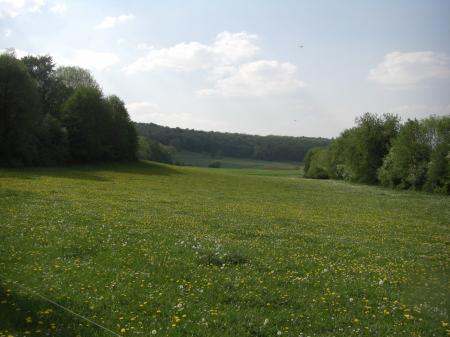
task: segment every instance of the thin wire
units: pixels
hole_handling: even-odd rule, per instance
[[[68,312],[73,315],[78,317],[104,330],[118,337],[122,337],[121,335],[98,323],[86,317],[81,315],[66,307],[50,299],[45,296],[38,293],[32,289],[25,286],[16,281],[15,282],[0,275],[0,278],[7,282],[8,283],[12,283],[17,285],[21,288],[29,292],[30,292],[44,300]]]

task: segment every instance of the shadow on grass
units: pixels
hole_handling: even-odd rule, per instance
[[[77,317],[45,301],[34,295],[15,292],[11,289],[0,284],[0,335],[25,336],[23,335],[38,336],[47,336],[70,337],[79,335],[92,336],[101,336],[102,334],[96,326],[88,326]]]
[[[152,162],[141,162],[117,163],[103,163],[84,165],[73,165],[53,167],[22,168],[8,169],[0,169],[0,178],[35,179],[42,177],[47,177],[64,178],[82,180],[104,182],[113,180],[103,174],[108,173],[120,173],[152,176],[157,175],[166,176],[176,174],[182,174],[179,170],[169,165]]]

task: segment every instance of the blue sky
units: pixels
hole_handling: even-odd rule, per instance
[[[450,114],[450,1],[381,1],[252,1],[108,1],[0,0],[0,49],[15,47],[18,54],[51,54],[58,65],[79,65],[91,70],[106,94],[116,94],[125,101],[133,120],[199,129],[249,133],[335,137],[345,128],[352,126],[355,118],[365,112],[396,113],[404,119]]]

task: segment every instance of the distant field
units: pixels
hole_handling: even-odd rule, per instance
[[[113,336],[46,302],[22,287],[29,288],[125,336],[304,336],[444,336],[448,334],[449,287],[450,197],[392,190],[339,182],[302,179],[296,170],[212,169],[137,163],[133,164],[11,170],[0,169],[0,336]]]
[[[227,157],[219,157],[213,158],[207,154],[182,151],[183,152],[178,152],[173,155],[174,160],[184,165],[189,165],[203,167],[208,167],[211,163],[218,162],[220,163],[220,167],[225,168],[235,168],[242,169],[240,168],[255,169],[297,169],[300,167],[300,163],[296,162],[279,162],[247,159],[243,159]]]

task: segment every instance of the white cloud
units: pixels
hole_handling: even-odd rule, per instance
[[[212,120],[205,119],[199,116],[186,112],[173,113],[160,111],[161,110],[158,104],[145,101],[143,101],[125,104],[132,120],[136,122],[153,123],[168,126],[187,128],[195,125],[197,128],[213,130],[224,129],[225,125],[224,122],[216,119]]]
[[[300,88],[304,87],[304,83],[295,78],[296,69],[295,65],[288,63],[282,63],[272,60],[259,60],[252,62],[243,64],[229,72],[224,76],[216,79],[215,84],[213,89],[204,89],[197,92],[201,96],[219,95],[224,97],[241,96],[255,96],[260,97],[270,95],[279,95],[291,93]]]
[[[140,102],[135,102],[127,104],[126,103],[126,107],[129,113],[132,120],[138,122],[151,122],[153,117],[156,115],[161,114],[159,111],[159,107],[157,104],[145,101]]]
[[[116,42],[117,45],[121,45],[125,43],[127,41],[125,39],[121,38],[119,39],[117,39]]]
[[[104,70],[108,68],[113,65],[117,64],[120,60],[118,56],[111,52],[99,52],[91,50],[82,49],[76,51],[72,57],[66,58],[57,58],[58,64],[65,65],[74,65],[94,70]]]
[[[109,16],[105,17],[95,28],[100,29],[109,29],[114,27],[120,24],[122,24],[132,20],[136,17],[135,16],[131,14],[122,14],[124,15],[115,16],[117,17]]]
[[[12,30],[10,29],[4,29],[3,31],[3,35],[7,38],[9,38],[12,34]]]
[[[141,43],[137,45],[137,49],[139,50],[143,50],[148,51],[155,49],[156,48],[152,45],[148,45],[147,43]]]
[[[446,105],[427,105],[413,104],[411,105],[404,105],[395,107],[390,110],[389,111],[399,115],[405,119],[410,118],[422,118],[427,117],[433,115],[450,115],[450,104]]]
[[[66,3],[62,2],[57,2],[53,4],[54,5],[50,7],[50,11],[56,14],[62,15],[63,14],[67,12],[68,7]]]
[[[198,69],[207,69],[226,64],[232,64],[254,57],[260,48],[252,42],[257,39],[256,35],[245,33],[247,32],[231,33],[226,31],[217,35],[213,44],[209,45],[203,44],[199,42],[184,42],[168,48],[155,49],[144,44],[138,46],[139,49],[149,50],[146,56],[140,58],[126,68],[127,72],[132,73],[140,71],[152,70],[159,67],[170,68],[180,71],[190,71]]]
[[[29,55],[32,55],[32,53],[27,52],[27,51],[15,48],[10,48],[6,49],[0,49],[0,54],[7,53],[8,53],[12,50],[13,50],[16,57],[19,58],[19,59]]]
[[[237,96],[254,96],[277,95],[290,93],[305,85],[295,78],[296,69],[295,65],[274,60],[254,60],[260,49],[255,43],[259,36],[245,32],[233,33],[225,31],[217,35],[213,43],[208,45],[197,42],[183,42],[167,48],[156,49],[143,44],[137,47],[142,50],[147,50],[147,54],[125,68],[129,74],[161,68],[167,68],[179,71],[187,71],[204,70],[213,87],[196,91],[201,96],[217,95],[226,97]]]
[[[396,87],[410,87],[429,80],[446,78],[450,77],[450,57],[444,54],[441,54],[430,51],[424,51],[420,52],[412,52],[408,53],[394,52],[385,55],[384,61],[369,71],[368,79],[386,85]]]
[[[220,63],[227,64],[239,62],[250,58],[256,55],[260,49],[254,42],[260,38],[255,34],[249,34],[246,32],[232,33],[225,31],[218,34],[212,47],[212,51]]]
[[[0,17],[6,17],[13,18],[25,13],[30,12],[36,12],[40,10],[42,6],[44,6],[46,0],[0,0]]]

